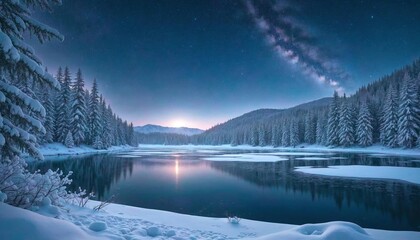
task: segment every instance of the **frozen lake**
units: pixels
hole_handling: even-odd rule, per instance
[[[394,230],[407,230],[420,231],[420,185],[413,183],[392,179],[371,178],[367,179],[314,175],[295,171],[296,167],[311,166],[319,167],[357,165],[420,168],[420,160],[415,157],[400,157],[378,154],[303,152],[281,152],[277,150],[270,150],[176,149],[148,148],[150,149],[137,149],[130,152],[84,156],[51,157],[43,162],[30,163],[30,169],[40,169],[44,171],[49,168],[61,168],[64,172],[73,171],[73,187],[80,186],[94,192],[98,200],[105,200],[115,195],[114,202],[139,207],[157,209],[202,216],[222,217],[232,215],[236,215],[242,218],[273,222],[295,224],[314,223],[341,220],[353,222],[363,227]]]

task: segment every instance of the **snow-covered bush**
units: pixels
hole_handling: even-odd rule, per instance
[[[239,223],[241,219],[239,217],[235,216],[231,217],[228,217],[228,222],[232,224],[239,224]]]
[[[90,199],[94,197],[94,193],[93,192],[87,193],[85,189],[83,189],[83,190],[79,187],[78,191],[73,192],[69,193],[67,197],[66,196],[66,201],[72,204],[77,205],[81,207],[84,207]]]
[[[66,191],[66,186],[70,184],[72,180],[68,178],[73,172],[69,172],[66,176],[58,169],[54,171],[49,170],[44,174],[42,174],[38,171],[31,173],[26,169],[26,164],[23,159],[17,158],[16,160],[10,161],[4,161],[0,163],[0,191],[7,195],[6,203],[16,206],[24,208],[40,205],[45,198],[49,198],[51,200],[51,204],[56,205],[61,205],[65,201],[75,196],[74,195]]]
[[[100,204],[94,207],[93,210],[95,211],[99,211],[107,206],[111,203],[112,203],[115,198],[115,195],[112,195],[110,198],[104,201],[100,202]]]

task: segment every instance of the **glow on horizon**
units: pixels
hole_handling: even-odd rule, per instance
[[[171,121],[170,120],[169,127],[177,127],[175,128],[184,127],[188,127],[189,125],[189,124],[186,120],[180,118],[176,119],[175,119]]]

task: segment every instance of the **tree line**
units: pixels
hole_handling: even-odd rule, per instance
[[[115,114],[110,106],[99,92],[96,79],[94,79],[91,90],[85,89],[85,82],[80,68],[73,79],[72,75],[68,67],[63,68],[59,67],[55,77],[61,86],[60,90],[56,90],[42,87],[34,87],[36,92],[35,96],[42,104],[46,111],[46,116],[42,120],[46,133],[39,137],[40,141],[48,143],[55,142],[60,142],[64,144],[68,147],[78,146],[81,144],[87,144],[92,146],[97,149],[105,149],[114,145],[124,145],[122,144],[136,145],[136,141],[134,135],[133,124],[123,120]]]
[[[201,134],[188,137],[188,143],[197,144],[215,145],[226,144],[237,145],[246,144],[254,146],[290,146],[294,147],[300,144],[314,144],[328,146],[360,146],[365,147],[374,144],[381,144],[392,148],[396,147],[411,148],[420,147],[420,59],[411,64],[366,86],[361,87],[355,94],[349,97],[345,95],[339,96],[336,91],[328,104],[315,105],[311,107],[296,107],[291,109],[270,111],[262,109],[249,114],[255,115],[245,119],[240,117],[218,125]],[[179,142],[179,138],[150,135],[154,143],[159,139],[161,144],[184,144],[186,136]],[[142,137],[141,143],[150,143],[149,139]]]

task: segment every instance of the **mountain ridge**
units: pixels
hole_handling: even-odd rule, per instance
[[[153,133],[172,133],[191,136],[202,133],[204,130],[196,128],[182,127],[169,127],[153,124],[145,124],[147,125],[140,126],[136,126],[134,127],[134,131],[138,133],[148,134]]]

